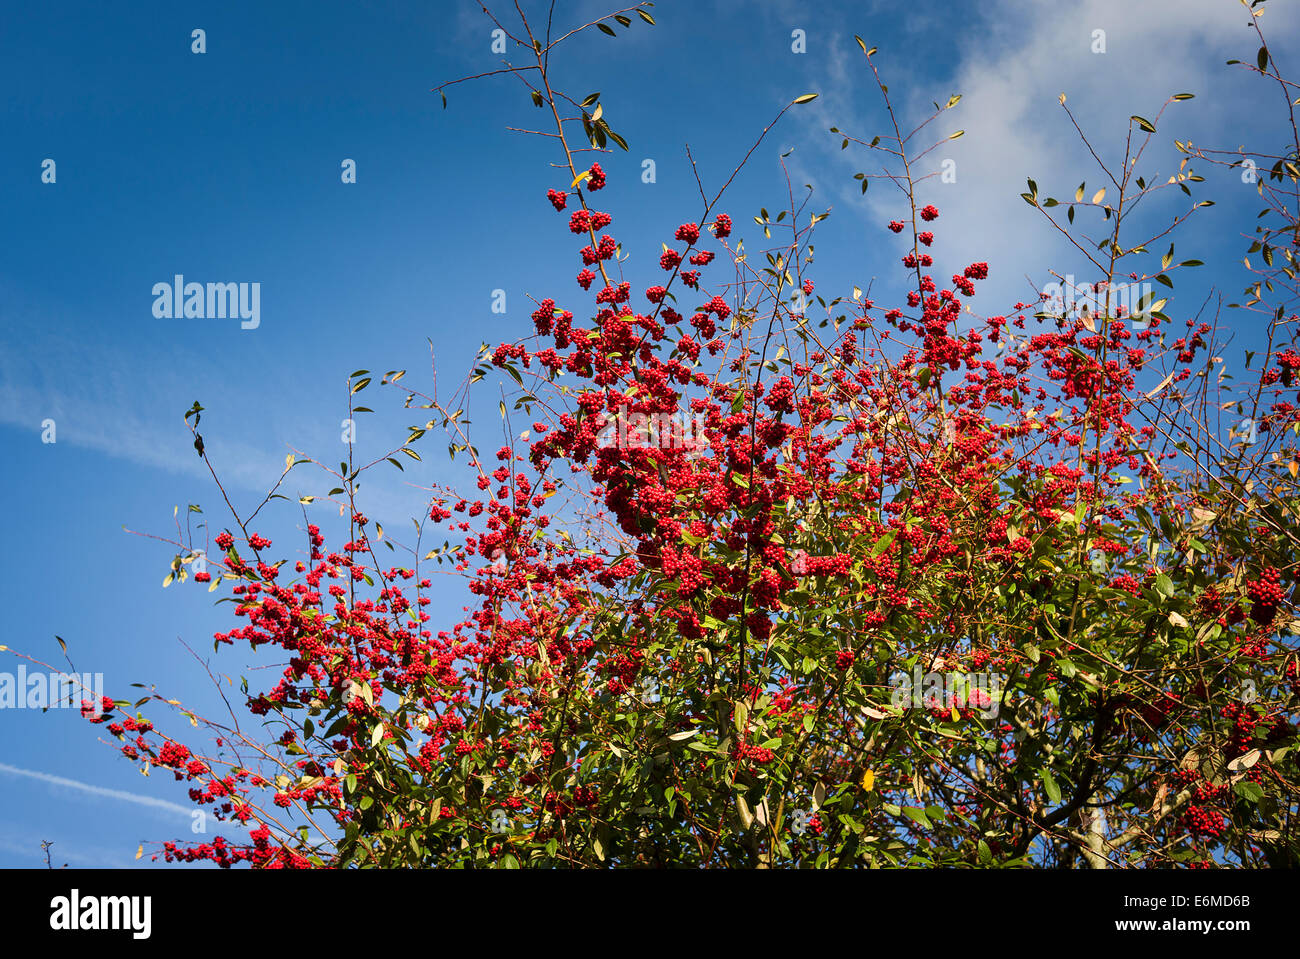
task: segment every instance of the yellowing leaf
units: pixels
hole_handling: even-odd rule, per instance
[[[864,772],[861,782],[861,786],[865,791],[870,792],[874,790],[874,772],[869,769]]]
[[[1092,205],[1099,204],[1104,198],[1107,190],[1103,187],[1094,194],[1091,200]]]
[[[1175,374],[1176,373],[1172,372],[1164,378],[1164,380],[1153,389],[1146,394],[1146,398],[1152,398],[1161,391],[1173,381]]]
[[[142,843],[140,844],[135,855],[135,860],[140,860],[143,856],[144,852]]]
[[[590,176],[590,170],[587,170],[577,176],[572,182],[571,187],[575,188],[584,180]]]

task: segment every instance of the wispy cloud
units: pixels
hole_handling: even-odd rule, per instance
[[[130,803],[184,816],[187,820],[191,818],[192,810],[180,804],[157,798],[85,783],[36,770],[29,770],[0,762],[0,773],[36,780],[58,787],[70,789],[86,795]]]
[[[25,431],[38,444],[44,420],[53,420],[57,445],[89,450],[153,471],[197,479],[206,486],[213,481],[206,465],[196,454],[181,412],[197,397],[212,408],[201,425],[208,427],[211,417],[223,416],[219,426],[203,430],[208,456],[227,490],[243,492],[236,502],[258,502],[246,494],[265,495],[282,475],[288,444],[274,448],[277,433],[292,438],[292,446],[308,455],[341,444],[339,419],[321,415],[282,382],[263,387],[258,417],[240,422],[241,402],[229,387],[232,377],[183,347],[155,347],[145,356],[108,336],[67,323],[53,306],[8,316],[0,327],[0,423]],[[364,509],[386,523],[421,512],[425,496],[410,486],[406,474],[379,474],[366,483]],[[335,484],[318,473],[309,480],[300,468],[279,491],[293,498],[302,482],[308,484],[303,491],[318,494]],[[258,370],[241,372],[239,382],[257,383]],[[202,371],[187,378],[185,370]]]
[[[20,334],[18,323],[0,331],[0,423],[31,431],[34,441],[39,437],[44,420],[54,420],[57,442],[89,449],[150,468],[191,476],[207,476],[207,470],[191,448],[188,431],[181,419],[182,402],[176,398],[193,391],[181,376],[150,364],[148,376],[139,374],[141,360],[110,344],[91,345],[56,332],[42,332],[39,344]],[[277,455],[230,439],[219,439],[213,444],[228,465],[228,480],[242,487],[257,489],[276,477]]]
[[[1274,115],[1248,93],[1259,80],[1223,66],[1228,57],[1249,55],[1256,45],[1243,7],[1223,0],[1092,0],[1052,5],[1036,0],[1000,0],[979,10],[979,29],[946,29],[934,51],[883,47],[877,57],[905,134],[953,91],[964,95],[959,106],[922,132],[910,146],[915,152],[963,127],[966,134],[928,155],[913,175],[939,173],[946,158],[955,162],[956,183],[945,183],[937,176],[920,185],[919,200],[940,207],[936,251],[944,262],[990,261],[992,277],[981,289],[980,303],[1008,303],[1027,294],[1026,272],[1038,284],[1049,281],[1048,269],[1080,269],[1083,260],[1018,198],[1032,176],[1045,192],[1071,193],[1082,179],[1101,187],[1102,175],[1058,105],[1062,91],[1085,131],[1096,137],[1102,157],[1113,164],[1120,157],[1130,114],[1153,115],[1170,94],[1193,91],[1198,99],[1171,109],[1144,163],[1167,175],[1178,166],[1173,137],[1210,136],[1231,147],[1247,134],[1261,135],[1258,118]],[[832,50],[820,65],[822,97],[793,118],[802,127],[799,176],[815,184],[823,196],[877,229],[904,209],[897,191],[880,181],[863,198],[852,173],[879,172],[880,165],[851,146],[846,152],[826,129],[833,124],[864,138],[892,132],[874,83],[849,28],[824,41]],[[1296,35],[1300,11],[1280,5],[1261,24],[1279,43]],[[1105,53],[1093,52],[1097,31],[1104,31]]]

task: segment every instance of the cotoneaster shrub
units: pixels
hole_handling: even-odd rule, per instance
[[[770,247],[741,253],[721,192],[664,237],[622,239],[623,249],[658,257],[658,270],[619,263],[616,213],[596,208],[611,171],[577,158],[576,125],[594,150],[622,143],[597,105],[550,89],[551,48],[523,18],[511,37],[537,64],[513,69],[555,121],[565,172],[537,199],[555,208],[555,238],[574,238],[574,273],[542,293],[525,337],[485,351],[454,403],[409,385],[397,369],[380,380],[435,418],[371,467],[313,465],[332,475],[347,523],[306,522],[300,543],[272,543],[238,517],[215,541],[225,555],[211,585],[235,600],[236,621],[215,644],[269,649],[285,664],[277,683],[245,689],[247,711],[280,733],[260,739],[185,712],[218,737],[204,750],[164,734],[127,702],[97,718],[130,761],[171,770],[197,804],[233,827],[225,838],[162,845],[164,859],[262,867],[516,866],[1295,865],[1297,663],[1293,607],[1297,536],[1293,325],[1285,301],[1270,310],[1270,348],[1247,395],[1230,396],[1217,380],[1220,343],[1213,325],[1167,315],[1152,296],[1127,311],[1112,296],[1127,283],[1172,282],[1195,262],[1158,258],[1128,224],[1137,197],[1200,183],[1188,166],[1170,183],[1147,183],[1136,171],[1161,117],[1131,119],[1110,202],[1024,194],[1088,259],[1095,310],[1079,312],[1033,294],[1004,315],[972,315],[987,262],[943,264],[943,210],[921,199],[901,126],[871,141],[833,131],[885,161],[899,195],[878,242],[895,246],[907,291],[896,301],[820,296],[810,260],[817,215],[792,199],[784,216],[755,218]],[[472,491],[435,490],[424,523],[449,545],[405,562],[381,562],[355,482],[442,428],[479,474]],[[462,419],[471,384],[504,376],[529,423],[517,440],[481,455]],[[431,562],[462,572],[472,604],[458,623],[430,612]],[[1222,443],[1212,416],[1240,401],[1252,440]],[[179,542],[173,572],[184,581],[195,546]],[[621,13],[570,35],[629,24]],[[371,385],[359,370],[349,396]]]

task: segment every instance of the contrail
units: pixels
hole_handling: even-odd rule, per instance
[[[0,762],[0,772],[26,777],[46,782],[54,785],[67,787],[98,796],[125,801],[177,813],[190,819],[192,810],[182,805],[165,800],[85,783],[37,771],[19,768]]]

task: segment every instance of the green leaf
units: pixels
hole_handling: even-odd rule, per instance
[[[733,713],[733,722],[735,729],[739,732],[743,733],[746,727],[749,713],[747,705],[742,702],[736,702]]]
[[[1048,769],[1045,768],[1040,771],[1040,777],[1049,800],[1053,803],[1059,803],[1061,799],[1061,792],[1059,787],[1051,773]]]
[[[1157,591],[1166,598],[1170,598],[1174,595],[1175,589],[1173,584],[1169,577],[1164,573],[1160,573],[1156,576],[1154,585]]]
[[[1264,795],[1264,789],[1257,783],[1242,780],[1233,784],[1233,791],[1239,796],[1249,802],[1257,804]]]
[[[926,815],[925,810],[919,807],[908,806],[901,808],[901,813],[916,822],[924,828],[932,828],[932,825]]]
[[[626,140],[614,131],[608,127],[608,124],[602,121],[603,128],[610,138],[622,148],[625,152],[629,149]]]

